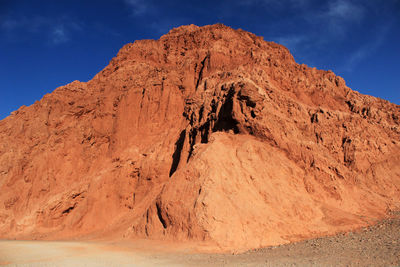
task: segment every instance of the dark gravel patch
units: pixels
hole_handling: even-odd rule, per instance
[[[194,266],[400,266],[400,213],[395,213],[390,219],[386,219],[373,226],[353,232],[345,233],[329,237],[318,238],[296,243],[274,247],[265,248],[236,255],[218,254],[210,254],[182,255],[182,264]]]

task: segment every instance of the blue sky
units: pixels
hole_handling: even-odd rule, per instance
[[[99,1],[72,0],[66,1],[0,0],[0,119],[4,118],[22,105],[30,105],[57,87],[76,80],[87,81],[106,66],[124,44],[140,39],[157,39],[174,27],[187,24],[204,25],[218,23],[223,23],[234,28],[241,28],[261,36],[268,41],[275,41],[288,47],[298,63],[303,63],[321,69],[331,70],[345,79],[349,87],[363,93],[383,98],[400,105],[400,0],[333,0],[329,1],[307,0],[250,0],[180,1],[176,0],[162,1],[129,0]]]

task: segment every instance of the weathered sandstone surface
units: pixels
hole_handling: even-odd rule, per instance
[[[0,122],[0,238],[39,239],[145,238],[165,240],[205,242],[219,250],[243,250],[284,243],[353,229],[370,224],[392,210],[400,209],[400,106],[353,91],[345,85],[344,80],[333,73],[297,64],[287,48],[242,30],[235,30],[219,24],[205,27],[183,26],[172,30],[158,40],[141,40],[124,46],[106,68],[87,83],[76,81],[61,87],[29,107],[24,106]]]

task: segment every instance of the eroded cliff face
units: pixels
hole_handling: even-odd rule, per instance
[[[360,94],[347,87],[342,79],[333,73],[297,64],[286,48],[246,32],[219,25],[200,27],[192,25],[175,28],[158,40],[143,40],[125,45],[105,69],[87,83],[77,81],[57,89],[29,107],[22,107],[0,123],[0,238],[52,239],[79,238],[146,238],[182,241],[203,241],[219,250],[243,250],[284,243],[349,230],[372,223],[390,210],[400,209],[400,107],[380,99]]]

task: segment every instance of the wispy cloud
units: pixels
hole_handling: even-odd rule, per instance
[[[314,46],[315,48],[316,42],[316,38],[315,37],[303,34],[290,34],[288,35],[278,36],[270,39],[288,48],[296,60],[300,60],[301,63],[306,62],[310,66],[314,66],[316,65],[312,55],[315,51]]]
[[[17,26],[18,28],[18,22],[16,20],[12,19],[7,19],[3,21],[2,20],[1,27],[2,29],[8,31],[10,31],[16,28]]]
[[[310,0],[282,0],[278,1],[274,0],[240,0],[242,1],[237,1],[236,4],[244,6],[260,5],[269,6],[267,7],[286,8],[301,8],[305,7],[309,4]]]
[[[336,35],[343,36],[346,32],[350,25],[356,23],[360,23],[364,18],[365,14],[365,10],[363,6],[349,0],[337,0],[329,2],[326,11],[316,16],[311,16],[315,23],[321,23],[327,26],[330,31]]]
[[[362,6],[358,5],[355,4],[350,1],[338,0],[330,2],[329,3],[329,8],[327,12],[326,13],[327,16],[334,19],[341,19],[353,21],[354,20],[359,20],[363,17],[364,13],[364,10]]]
[[[352,72],[357,65],[368,57],[376,51],[384,42],[386,38],[389,31],[390,25],[383,25],[378,31],[378,35],[374,38],[372,38],[370,42],[364,44],[354,51],[345,63],[343,67],[343,70],[347,72]]]
[[[271,38],[276,42],[285,46],[291,50],[296,50],[296,48],[307,40],[307,39],[305,36],[301,35],[289,35],[287,36],[282,36],[274,38]]]
[[[54,27],[52,33],[51,32],[52,37],[52,41],[54,44],[58,44],[67,42],[69,38],[67,35],[65,28],[66,27],[62,24]]]
[[[66,21],[62,20],[62,21],[56,24],[52,27],[51,34],[50,33],[52,43],[55,44],[61,44],[70,41],[71,37],[74,33],[79,32],[83,30],[81,25],[76,22],[72,21]]]
[[[1,29],[6,32],[21,31],[21,30],[26,31],[32,33],[42,30],[47,27],[51,24],[55,22],[47,18],[40,16],[29,17],[25,16],[7,16],[2,19],[1,24]]]
[[[0,23],[0,31],[6,34],[7,38],[15,42],[27,40],[33,35],[43,35],[48,37],[48,43],[56,45],[68,42],[75,33],[83,30],[82,25],[78,22],[66,17],[50,18],[52,17],[35,16],[31,17],[23,16],[10,16],[6,17],[3,17]]]
[[[182,25],[186,25],[190,23],[190,21],[187,21],[183,19],[174,18],[174,19],[165,20],[163,19],[156,21],[153,22],[149,24],[149,27],[155,32],[159,35],[163,35],[167,33],[172,29],[176,27],[178,27]]]
[[[148,10],[149,6],[148,1],[147,2],[144,0],[124,0],[127,5],[131,8],[132,12],[133,15],[137,16],[145,14]]]
[[[307,46],[311,43],[315,46],[324,46],[333,42],[340,42],[347,38],[351,31],[365,19],[366,15],[366,11],[365,7],[356,1],[348,0],[333,0],[322,6],[320,10],[313,8],[302,13],[303,18],[308,28],[313,30],[305,31],[300,35],[296,34],[285,35],[278,38],[278,41],[290,48],[296,48],[300,46]],[[309,4],[309,0],[303,0],[302,5],[304,9]],[[285,0],[288,1],[294,1],[290,0]]]

